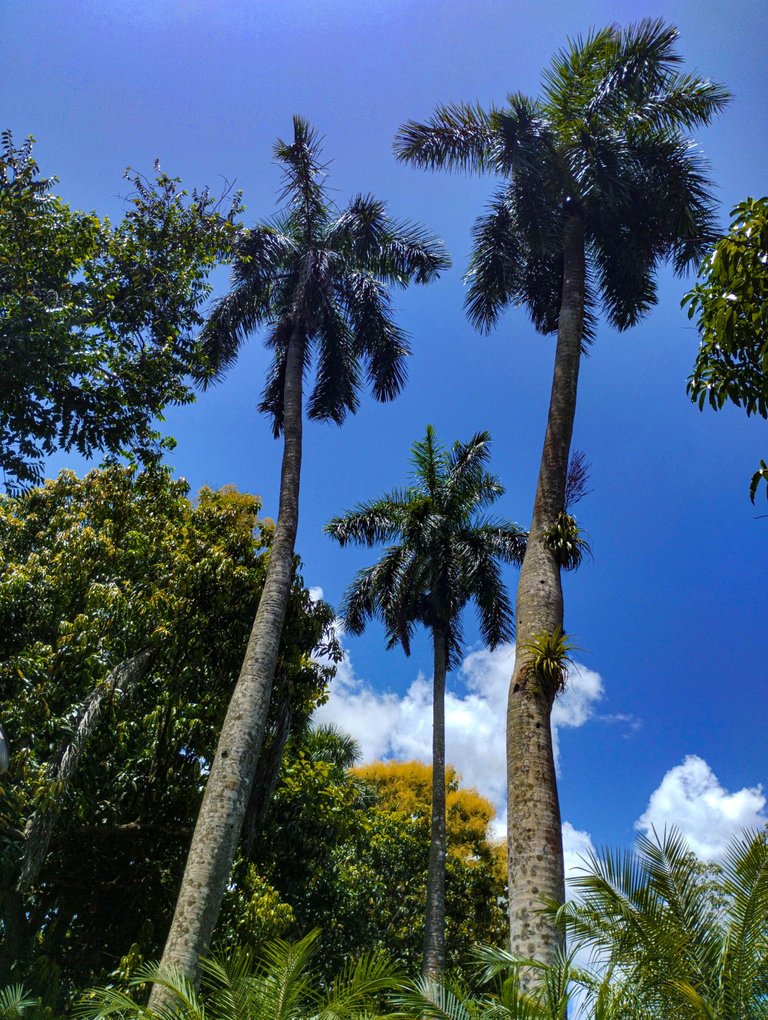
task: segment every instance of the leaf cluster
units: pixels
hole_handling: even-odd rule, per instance
[[[745,409],[746,413],[768,417],[768,197],[756,199],[750,198],[733,208],[729,232],[719,240],[701,266],[697,285],[683,298],[690,319],[695,319],[701,340],[693,372],[688,382],[688,394],[701,410],[706,404],[718,411],[727,402]],[[753,476],[750,494],[753,501],[760,480],[766,477],[765,465],[761,461],[761,467]]]
[[[272,221],[241,232],[235,245],[231,292],[218,301],[201,334],[206,363],[198,378],[204,387],[220,378],[235,362],[242,345],[253,331],[264,327],[274,356],[260,409],[271,418],[276,436],[283,429],[283,400],[288,347],[292,338],[302,345],[305,372],[314,364],[314,378],[308,405],[309,418],[340,423],[358,408],[360,387],[367,382],[375,399],[385,401],[396,397],[405,383],[409,340],[392,315],[390,289],[430,281],[450,264],[444,244],[417,225],[392,219],[383,202],[365,194],[356,195],[344,209],[338,209],[328,194],[319,138],[304,119],[295,116],[293,140],[276,142],[274,153],[283,170],[282,209]]]
[[[573,945],[590,949],[606,970],[630,988],[638,1009],[630,1017],[647,1018],[674,1016],[685,1018],[749,1017],[755,1020],[768,1016],[764,977],[768,971],[768,845],[765,832],[746,832],[731,842],[718,869],[703,869],[679,832],[672,830],[661,835],[640,836],[634,854],[605,852],[588,856],[583,876],[573,882],[577,897],[560,910]]]
[[[187,483],[158,468],[147,471],[113,466],[78,479],[71,471],[21,496],[0,498],[0,712],[11,746],[10,770],[0,786],[0,919],[3,934],[0,969],[4,975],[31,974],[37,992],[39,967],[63,968],[67,976],[58,992],[65,997],[72,985],[105,973],[133,942],[154,953],[172,907],[188,840],[230,692],[234,685],[263,582],[271,533],[258,519],[259,500],[234,489],[202,490],[195,504],[189,500]],[[312,664],[313,647],[326,641],[333,615],[328,606],[312,600],[296,574],[280,651],[274,706],[268,722],[267,748],[284,726],[299,726],[324,696],[330,668]],[[151,650],[151,666],[137,684],[107,687],[97,726],[89,733],[74,776],[64,785],[57,779],[56,765],[81,732],[85,708],[113,670],[143,649]],[[16,887],[27,843],[29,819],[55,810],[56,818],[48,856],[29,894],[22,898]]]
[[[89,457],[99,450],[115,455],[127,447],[146,460],[159,453],[153,422],[169,404],[184,404],[194,397],[184,378],[198,366],[201,356],[196,334],[202,321],[200,307],[211,292],[207,277],[217,260],[225,258],[236,233],[234,220],[240,209],[239,196],[217,199],[207,191],[187,193],[156,164],[152,180],[126,170],[132,190],[123,219],[115,225],[95,214],[74,211],[54,193],[56,177],[42,177],[32,153],[32,139],[17,147],[10,132],[4,131],[0,143],[0,371],[5,382],[0,397],[0,468],[11,491],[42,481],[42,460],[59,448]]]
[[[563,273],[563,230],[567,216],[576,215],[582,220],[588,256],[584,340],[591,340],[598,306],[617,330],[633,326],[656,303],[655,271],[666,260],[679,273],[702,256],[714,231],[714,205],[705,164],[687,132],[708,123],[729,101],[724,87],[681,70],[676,30],[661,20],[646,19],[623,29],[610,27],[570,41],[544,72],[541,95],[534,100],[518,93],[509,95],[505,105],[485,110],[470,103],[439,107],[427,122],[407,122],[394,140],[396,157],[422,167],[491,172],[502,179],[485,213],[477,220],[467,278],[466,312],[477,329],[490,330],[508,305],[525,307],[538,331],[549,334],[557,328]]]

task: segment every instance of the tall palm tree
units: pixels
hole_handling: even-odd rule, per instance
[[[427,976],[437,976],[445,969],[445,861],[446,857],[445,720],[444,702],[446,673],[460,663],[462,651],[461,611],[470,600],[476,603],[482,636],[490,648],[513,636],[513,612],[499,570],[499,563],[522,562],[526,534],[514,524],[484,516],[482,512],[504,492],[498,480],[484,469],[489,457],[490,435],[480,431],[467,444],[455,443],[450,451],[440,446],[430,425],[423,440],[413,444],[414,481],[403,491],[395,491],[375,501],[361,504],[345,515],[333,519],[324,529],[343,545],[352,542],[371,546],[384,542],[391,543],[381,561],[359,573],[345,596],[343,620],[350,633],[361,634],[369,618],[380,617],[386,628],[389,648],[399,643],[409,655],[412,633],[418,623],[431,631],[434,660],[432,799],[431,836],[427,885],[423,973]]]
[[[694,857],[685,839],[673,829],[662,836],[640,837],[635,852],[590,854],[582,877],[573,882],[578,896],[561,910],[573,945],[595,951],[604,971],[621,976],[624,984],[632,988],[640,1017],[677,1017],[683,1020],[766,1020],[768,1014],[768,841],[765,832],[746,832],[731,842],[719,866],[707,869]]]
[[[551,710],[563,669],[538,670],[538,662],[553,660],[563,648],[562,564],[554,536],[561,527],[581,354],[593,335],[597,310],[619,331],[634,325],[656,303],[655,271],[667,259],[678,274],[703,254],[713,233],[713,205],[705,164],[686,132],[709,121],[729,100],[724,87],[681,71],[676,30],[661,21],[646,20],[623,30],[611,27],[570,42],[545,71],[540,99],[512,93],[504,107],[485,110],[467,103],[439,107],[430,121],[403,125],[395,141],[396,157],[423,167],[492,172],[503,179],[486,212],[475,224],[466,307],[471,321],[481,330],[490,330],[510,304],[526,306],[538,331],[557,334],[552,390],[529,539],[517,595],[517,650],[508,706],[509,887],[511,950],[522,956],[544,959],[556,951],[560,938],[548,915],[540,911],[541,900],[562,901],[564,894],[562,842],[550,726]]]
[[[358,392],[365,375],[377,400],[392,400],[404,386],[408,339],[392,318],[387,288],[429,282],[449,263],[443,244],[417,226],[393,221],[380,201],[360,194],[341,212],[333,205],[325,189],[318,137],[305,121],[296,116],[292,142],[277,141],[274,154],[283,167],[283,209],[273,221],[244,232],[235,250],[232,290],[215,307],[201,335],[210,368],[203,384],[218,380],[235,362],[241,346],[252,332],[264,327],[274,359],[260,408],[271,417],[275,436],[282,434],[284,443],[278,514],[264,587],[239,677],[230,702],[206,787],[162,963],[191,976],[209,943],[233,859],[263,737],[279,643],[290,587],[298,520],[303,414],[303,381],[314,358],[315,379],[308,403],[308,417],[340,423],[358,407]],[[164,992],[156,985],[151,1002],[156,1008]]]

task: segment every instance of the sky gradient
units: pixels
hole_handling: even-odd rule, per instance
[[[354,571],[372,560],[370,552],[338,549],[320,530],[328,518],[406,481],[410,446],[431,422],[445,443],[487,428],[493,437],[492,467],[507,487],[498,512],[528,526],[551,382],[553,340],[536,336],[524,313],[511,310],[488,338],[474,333],[462,311],[464,273],[472,223],[493,190],[492,179],[427,173],[396,164],[390,152],[394,133],[404,120],[426,118],[438,103],[462,100],[502,101],[509,90],[537,94],[541,70],[569,36],[644,16],[663,16],[681,29],[680,47],[689,68],[726,84],[735,94],[731,108],[699,137],[718,187],[723,224],[736,201],[768,192],[766,126],[768,4],[748,2],[582,3],[427,0],[23,0],[0,0],[2,124],[20,139],[32,133],[43,173],[60,177],[59,193],[73,206],[119,217],[127,187],[120,174],[126,165],[149,172],[154,158],[188,185],[220,187],[225,178],[244,190],[247,224],[273,215],[280,176],[270,154],[275,138],[290,134],[292,114],[301,113],[319,130],[339,205],[361,190],[386,200],[396,217],[420,220],[447,241],[455,266],[437,284],[395,295],[400,321],[414,343],[407,388],[395,404],[376,405],[368,396],[343,429],[311,423],[307,426],[299,539],[306,582],[337,604]],[[698,339],[679,302],[688,284],[665,272],[659,278],[659,305],[642,325],[619,336],[601,322],[597,340],[583,366],[573,443],[592,463],[590,494],[577,508],[595,557],[565,579],[566,627],[580,649],[581,679],[574,678],[558,730],[563,818],[596,843],[629,844],[638,819],[681,822],[707,850],[704,836],[765,818],[759,784],[768,781],[765,632],[768,503],[749,504],[748,479],[768,450],[768,427],[735,409],[699,413],[684,394]],[[169,411],[166,429],[179,440],[172,464],[193,486],[233,484],[263,496],[265,513],[275,515],[281,448],[256,410],[268,360],[256,336],[226,380],[191,406]],[[378,753],[419,754],[421,723],[430,706],[417,677],[429,675],[431,658],[426,640],[417,641],[411,658],[384,651],[381,630],[373,626],[363,638],[345,639],[349,652],[332,711]],[[504,687],[512,662],[509,648],[488,658],[469,614],[467,666],[453,680],[448,755],[470,780],[501,803]],[[53,459],[49,470],[82,465],[64,456]]]

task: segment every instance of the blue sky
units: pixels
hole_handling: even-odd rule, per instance
[[[447,241],[455,267],[435,285],[395,296],[401,324],[411,333],[414,350],[406,392],[394,405],[370,401],[343,427],[308,425],[299,540],[306,581],[337,603],[349,579],[371,554],[337,549],[320,531],[329,517],[403,482],[411,444],[431,422],[446,442],[488,428],[493,438],[493,467],[508,488],[499,510],[526,526],[529,520],[550,385],[553,342],[535,334],[522,313],[510,312],[490,338],[476,335],[464,318],[462,280],[472,223],[492,190],[492,180],[425,173],[397,165],[390,154],[393,135],[404,119],[426,117],[437,103],[458,100],[501,101],[509,90],[537,93],[540,71],[569,35],[646,16],[663,16],[681,29],[680,48],[690,68],[729,85],[736,98],[728,111],[699,137],[718,185],[724,220],[735,201],[767,192],[765,39],[768,35],[768,5],[745,0],[650,3],[417,0],[24,0],[0,0],[5,60],[0,72],[4,127],[35,136],[42,172],[60,176],[60,193],[74,206],[120,216],[124,166],[149,170],[155,157],[190,186],[235,179],[245,194],[247,223],[272,215],[279,178],[270,149],[298,112],[321,132],[339,203],[361,190],[387,200],[396,216],[421,220]],[[768,427],[733,410],[701,414],[684,395],[698,339],[679,303],[686,283],[663,273],[659,305],[644,324],[621,336],[603,326],[582,371],[574,443],[592,462],[591,494],[577,509],[594,549],[594,561],[566,580],[566,621],[583,663],[558,727],[563,817],[597,843],[630,843],[638,819],[682,822],[705,849],[706,835],[763,818],[758,784],[768,782],[765,636],[768,523],[746,497],[749,477],[768,448]],[[275,514],[280,448],[255,410],[268,360],[256,336],[227,380],[190,407],[170,411],[166,427],[179,441],[172,462],[193,486],[231,484],[263,495],[265,513]],[[367,747],[388,753],[419,753],[429,705],[416,679],[431,668],[427,641],[418,642],[410,659],[383,651],[381,632],[353,640],[333,712],[358,730]],[[500,801],[498,765],[509,649],[489,660],[468,620],[470,662],[452,684],[454,760],[469,778]]]

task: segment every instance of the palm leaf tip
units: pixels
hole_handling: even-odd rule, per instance
[[[397,161],[410,162],[422,168],[455,170],[469,172],[480,172],[486,169],[493,136],[491,117],[477,104],[459,104],[439,106],[430,120],[426,123],[408,122],[399,129],[395,137],[393,148]]]

